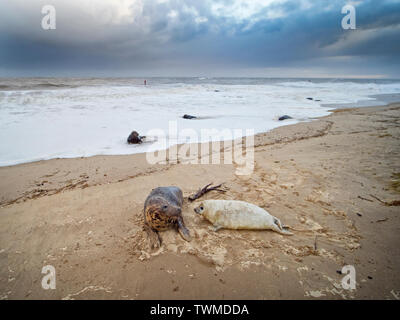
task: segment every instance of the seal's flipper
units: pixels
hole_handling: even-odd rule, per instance
[[[151,227],[146,224],[144,226],[144,230],[145,230],[149,237],[150,245],[151,249],[156,249],[161,247],[162,241],[161,237],[160,236],[157,231],[153,230]]]
[[[216,232],[222,228],[222,227],[218,225],[214,225],[213,227],[213,231]]]
[[[278,219],[274,217],[274,224],[272,229],[277,232],[284,235],[293,235],[293,233],[289,231],[286,230],[287,226],[285,226],[283,227],[279,219]]]
[[[274,224],[277,225],[280,230],[284,230],[283,229],[282,225],[279,219],[275,217],[272,219],[274,220]]]
[[[293,233],[284,229],[281,230],[277,232],[281,233],[279,234],[286,235],[293,235]]]
[[[189,230],[188,230],[184,224],[183,219],[178,219],[178,230],[183,239],[189,242],[191,241],[191,238]]]

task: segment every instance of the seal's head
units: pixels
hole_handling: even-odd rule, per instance
[[[154,196],[148,200],[145,209],[145,217],[147,222],[153,229],[158,230],[164,230],[169,228],[172,226],[178,226],[178,221],[181,216],[181,208],[177,206],[172,205],[168,200],[163,197],[159,196]]]
[[[195,208],[194,207],[194,211],[198,214],[202,214],[201,215],[204,213],[205,209],[205,208],[203,201],[201,204],[200,202],[200,205]]]

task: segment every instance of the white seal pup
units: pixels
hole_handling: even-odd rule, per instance
[[[228,200],[204,200],[193,210],[198,214],[202,215],[214,225],[214,230],[216,231],[222,228],[233,229],[264,230],[272,230],[281,234],[288,235],[293,235],[293,233],[287,231],[278,218],[274,217],[265,210],[253,204],[242,201]]]

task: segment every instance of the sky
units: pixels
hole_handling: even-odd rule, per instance
[[[369,0],[361,1],[321,0],[43,0],[0,0],[0,77],[38,76],[85,77],[200,76],[243,77],[400,78],[400,0]],[[46,30],[42,29],[42,7],[50,4],[56,9],[56,30]],[[342,29],[342,19],[347,15],[342,13],[342,7],[347,4],[353,5],[356,13],[356,29]]]

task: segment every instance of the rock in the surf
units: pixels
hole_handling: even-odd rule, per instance
[[[193,119],[198,118],[196,116],[192,116],[192,115],[185,114],[183,117],[185,119]]]
[[[277,120],[282,121],[287,119],[291,119],[293,118],[287,115],[286,115],[279,117],[279,119]]]

